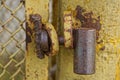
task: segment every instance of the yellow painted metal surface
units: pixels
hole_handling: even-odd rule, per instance
[[[48,80],[48,59],[46,56],[46,58],[41,60],[36,57],[35,50],[35,45],[33,36],[31,36],[32,40],[32,42],[28,44],[28,50],[26,56],[26,80]],[[26,15],[28,23],[29,21],[29,15],[32,14],[36,14],[36,13],[41,15],[43,20],[41,21],[45,22],[48,21],[48,10],[49,0],[26,0]],[[33,28],[34,27],[30,25],[32,25],[30,22],[29,24],[31,28],[32,30]]]
[[[117,64],[116,71],[116,80],[120,80],[120,58]]]
[[[68,10],[73,10],[75,9],[77,5],[79,5],[85,9],[89,12],[91,11],[93,12],[95,17],[100,16],[101,20],[102,29],[100,31],[100,36],[99,40],[103,40],[104,41],[100,44],[96,46],[96,73],[92,75],[82,75],[74,74],[73,71],[73,50],[67,49],[64,47],[60,47],[60,52],[57,57],[57,65],[58,63],[57,71],[57,75],[56,79],[59,80],[120,80],[120,53],[119,55],[120,51],[120,0],[61,0],[61,16],[62,16],[64,11],[70,9]],[[104,47],[105,45],[105,50],[100,50],[101,47]],[[63,20],[61,17],[61,21],[63,24]],[[63,25],[59,27],[61,27],[64,25],[62,24]]]
[[[46,29],[50,37],[51,43],[50,49],[50,53],[49,56],[53,56],[57,54],[59,50],[58,36],[57,35],[56,30],[55,30],[53,25],[49,23],[47,23],[45,24],[46,28]]]
[[[64,11],[63,15],[64,19],[63,17],[64,23],[64,37],[65,43],[64,44],[66,48],[68,48],[73,47],[73,43],[72,34],[72,27],[73,23],[72,18],[72,11]]]

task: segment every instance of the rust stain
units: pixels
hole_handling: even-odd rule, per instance
[[[63,16],[64,26],[64,33],[65,43],[64,44],[66,48],[73,48],[73,37],[72,32],[73,32],[72,28],[73,24],[72,19],[72,12],[70,11],[65,11]]]
[[[84,28],[89,28],[96,29],[96,40],[97,44],[102,44],[103,42],[103,40],[98,41],[99,37],[99,31],[101,30],[100,17],[99,15],[97,18],[93,18],[94,13],[92,11],[90,12],[86,12],[86,10],[82,8],[82,7],[78,5],[76,8],[76,19],[80,20],[81,24],[81,27]],[[98,50],[103,50],[101,51],[105,50],[105,46],[102,47]]]
[[[81,22],[81,27],[84,28],[91,28],[96,29],[96,37],[97,41],[99,37],[99,32],[101,28],[100,20],[100,16],[96,17],[98,18],[96,19],[91,16],[93,16],[93,12],[92,11],[90,12],[85,13],[86,11],[86,10],[82,8],[82,7],[78,5],[76,8],[76,18],[80,20]]]
[[[99,44],[103,43],[103,40],[101,40],[96,43]]]
[[[101,51],[105,50],[105,46],[104,46],[100,48]]]

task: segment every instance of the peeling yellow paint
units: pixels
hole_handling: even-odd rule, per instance
[[[51,45],[52,43],[50,50],[51,48],[50,55],[48,56],[53,56],[57,54],[59,51],[59,46],[58,37],[56,31],[57,30],[55,30],[53,25],[49,23],[47,23],[45,24],[46,28],[47,32],[48,31],[51,41]]]

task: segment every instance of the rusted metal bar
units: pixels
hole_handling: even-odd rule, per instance
[[[75,29],[73,30],[74,48],[74,72],[78,74],[82,74],[84,75],[91,74],[95,73],[95,51],[96,47],[95,49],[96,39],[96,31],[95,29],[85,28],[78,28],[80,29]]]

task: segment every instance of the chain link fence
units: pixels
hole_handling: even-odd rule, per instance
[[[0,0],[0,80],[24,80],[25,78],[25,48],[26,50],[25,41],[25,36],[26,38],[25,33],[25,9],[23,0]]]

